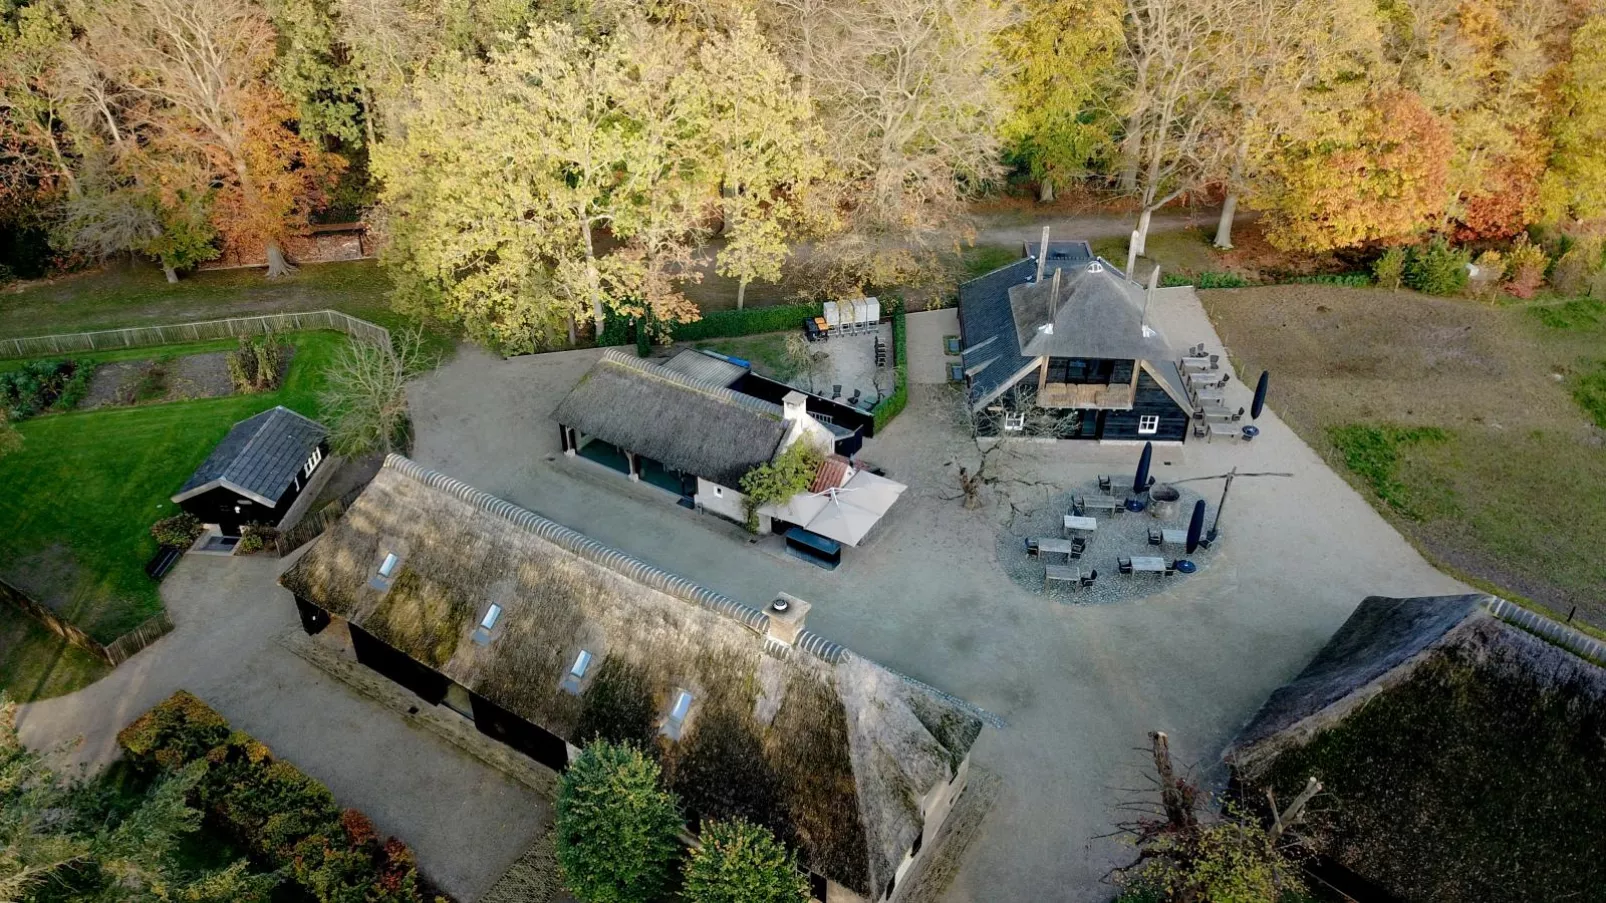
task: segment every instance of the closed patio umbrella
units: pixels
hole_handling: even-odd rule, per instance
[[[1186,553],[1191,554],[1198,548],[1203,532],[1206,508],[1206,502],[1202,499],[1198,499],[1195,504],[1189,524],[1186,540]]]
[[[1263,371],[1259,378],[1250,412],[1252,419],[1257,419],[1263,411],[1269,387],[1269,371]]]
[[[1149,485],[1150,471],[1152,459],[1152,442],[1145,442],[1135,476],[1132,489],[1133,493],[1142,493],[1146,491]]]

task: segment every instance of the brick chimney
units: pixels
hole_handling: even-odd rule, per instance
[[[778,593],[776,597],[765,610],[768,619],[767,636],[789,646],[795,646],[799,634],[803,628],[807,614],[811,607],[809,602],[786,593]]]

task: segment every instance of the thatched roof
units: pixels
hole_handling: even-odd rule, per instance
[[[1559,901],[1598,899],[1606,880],[1606,808],[1599,804],[1606,787],[1606,670],[1579,653],[1598,654],[1600,643],[1559,624],[1489,596],[1470,595],[1415,599],[1368,598],[1296,680],[1274,693],[1226,753],[1246,795],[1257,800],[1269,789],[1285,798],[1314,776],[1325,785],[1302,829],[1315,848],[1406,903],[1483,903],[1494,900]]]
[[[580,534],[394,455],[339,522],[313,544],[280,580],[297,596],[340,616],[497,705],[578,744],[596,735],[639,738],[658,749],[671,783],[693,817],[744,814],[766,823],[797,847],[810,868],[861,892],[883,887],[921,829],[916,801],[952,776],[981,729],[972,713],[804,629],[792,649],[766,638],[770,616],[596,543]],[[680,687],[697,700],[678,743],[656,736],[657,726]],[[577,695],[559,686],[581,648],[595,655],[592,682]],[[488,644],[473,640],[481,616],[492,601],[504,610]],[[370,581],[386,553],[399,551],[400,566],[387,589]]]
[[[1281,750],[1306,741],[1315,731],[1342,718],[1345,713],[1405,677],[1424,654],[1456,639],[1468,626],[1491,618],[1483,606],[1492,596],[1468,595],[1398,599],[1368,596],[1296,679],[1276,690],[1234,740],[1224,756],[1243,774],[1253,773],[1258,765]]]
[[[699,476],[724,486],[736,487],[744,473],[772,459],[788,429],[780,406],[610,348],[570,392],[553,415],[560,423],[629,451],[650,457],[673,469]]]

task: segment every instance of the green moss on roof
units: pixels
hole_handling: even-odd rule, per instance
[[[1410,675],[1304,745],[1281,753],[1258,782],[1290,797],[1313,774],[1326,785],[1318,816],[1320,847],[1341,862],[1409,903],[1487,903],[1494,900],[1539,903],[1600,899],[1606,881],[1606,700],[1601,692],[1606,680],[1586,665],[1546,663],[1551,653],[1524,636],[1487,647],[1450,647],[1434,653]]]

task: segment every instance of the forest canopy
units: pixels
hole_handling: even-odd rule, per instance
[[[615,315],[665,325],[699,316],[681,289],[709,269],[735,281],[738,305],[751,282],[776,282],[789,261],[805,264],[822,292],[899,285],[933,278],[939,259],[966,241],[969,202],[1023,183],[1045,201],[1076,188],[1129,203],[1142,251],[1152,213],[1183,198],[1222,204],[1216,245],[1231,247],[1233,212],[1253,209],[1272,244],[1295,253],[1416,243],[1437,235],[1459,243],[1506,242],[1530,230],[1586,238],[1606,226],[1606,11],[1599,0],[250,0],[0,0],[0,227],[45,232],[61,260],[86,262],[128,252],[158,261],[171,279],[224,251],[266,257],[270,278],[292,271],[284,241],[326,218],[361,216],[388,245],[384,260],[403,304],[461,324],[472,337],[511,350],[562,345]]]

